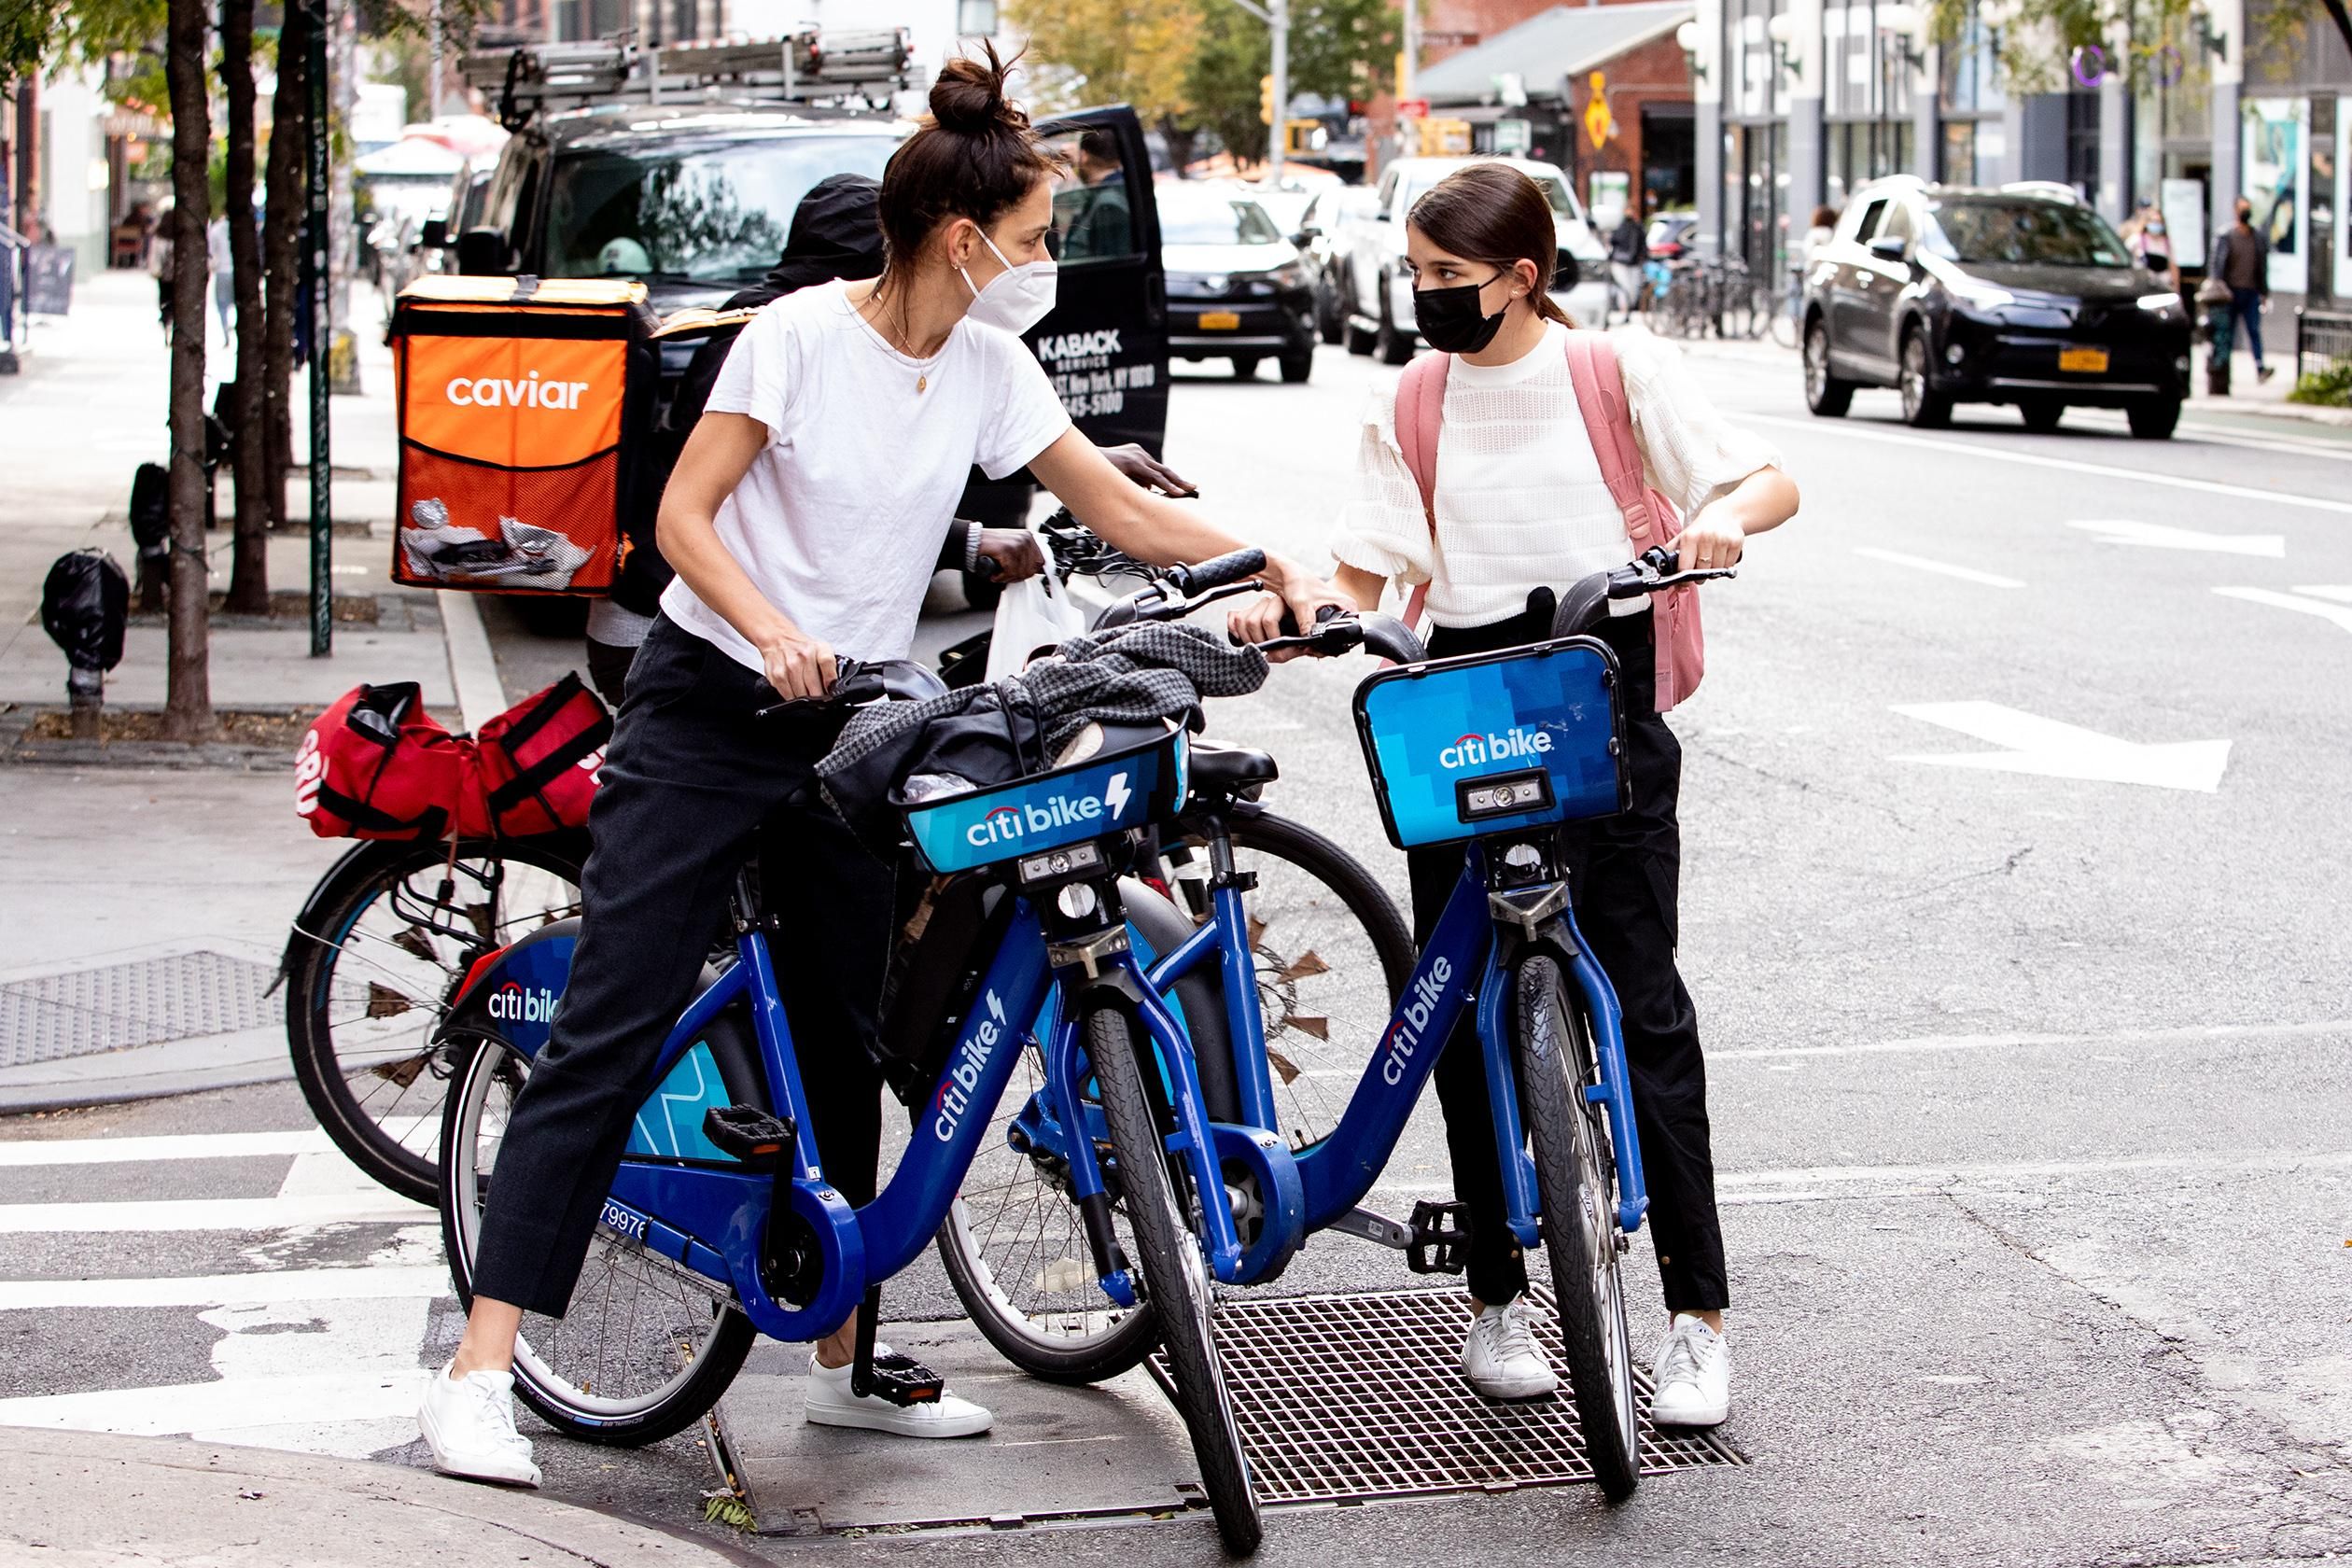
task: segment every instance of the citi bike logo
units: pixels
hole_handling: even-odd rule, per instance
[[[1465,734],[1439,753],[1438,760],[1443,768],[1449,770],[1540,756],[1552,750],[1552,736],[1545,731],[1514,727],[1499,735]]]
[[[552,1021],[559,999],[556,994],[543,987],[536,987],[526,990],[517,982],[509,980],[494,990],[486,1000],[485,1008],[490,1017],[505,1022],[547,1023]]]
[[[1127,772],[1113,775],[1100,796],[1056,796],[1043,803],[1008,805],[996,808],[965,831],[968,843],[977,848],[1017,842],[1027,835],[1104,821],[1115,822],[1124,812],[1131,797]]]
[[[961,1045],[952,1065],[944,1072],[935,1098],[934,1135],[943,1143],[951,1143],[982,1075],[1008,1028],[1001,1001],[992,988],[985,994],[984,1004],[989,1015]]]
[[[532,407],[557,410],[575,410],[592,384],[585,382],[540,380],[540,372],[532,370],[525,379],[455,377],[446,384],[445,395],[451,405],[483,407]]]
[[[1408,1065],[1420,1046],[1434,1008],[1454,972],[1449,960],[1442,955],[1435,959],[1428,973],[1416,979],[1384,1044],[1385,1058],[1381,1067],[1383,1081],[1393,1086],[1401,1084]]]

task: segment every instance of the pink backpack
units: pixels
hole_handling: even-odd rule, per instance
[[[1567,334],[1566,354],[1575,395],[1605,483],[1621,511],[1636,553],[1659,543],[1670,543],[1681,533],[1682,520],[1668,499],[1645,484],[1617,356],[1604,333],[1574,329]],[[1398,385],[1394,427],[1402,455],[1417,483],[1434,539],[1435,461],[1450,355],[1433,353],[1409,363]],[[1696,586],[1687,585],[1653,596],[1652,628],[1657,655],[1657,711],[1667,711],[1697,689],[1704,670],[1703,638]],[[1407,624],[1418,626],[1429,586],[1425,582],[1414,588],[1403,613]]]

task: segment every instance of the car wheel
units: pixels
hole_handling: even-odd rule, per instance
[[[1260,361],[1257,356],[1236,356],[1231,362],[1235,380],[1248,381],[1255,378]]]
[[[1855,386],[1830,374],[1828,333],[1825,322],[1816,319],[1809,325],[1805,339],[1803,360],[1804,388],[1808,409],[1818,417],[1842,417],[1849,410]]]
[[[2035,398],[2022,400],[2019,405],[2020,413],[2027,429],[2040,435],[2057,431],[2065,412],[2065,404],[2056,398]]]
[[[1295,385],[1307,383],[1311,375],[1314,357],[1312,349],[1301,349],[1296,354],[1285,354],[1279,358],[1281,378],[1283,383]]]
[[[1915,329],[1905,335],[1901,353],[1900,391],[1905,422],[1917,428],[1938,428],[1949,424],[1953,399],[1934,391],[1928,377],[1927,345],[1925,333]]]
[[[1412,335],[1398,330],[1393,320],[1392,309],[1384,295],[1376,334],[1375,352],[1380,362],[1393,366],[1402,365],[1409,361],[1415,352]]]
[[[2155,398],[2137,400],[2127,407],[2127,416],[2132,437],[2142,440],[2167,440],[2174,435],[2182,408],[2182,400],[2177,398]]]

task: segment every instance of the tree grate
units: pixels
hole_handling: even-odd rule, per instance
[[[1470,1320],[1468,1295],[1461,1289],[1414,1290],[1337,1295],[1222,1299],[1215,1334],[1238,1424],[1257,1494],[1265,1504],[1352,1501],[1591,1481],[1549,1292],[1532,1286],[1531,1295],[1544,1309],[1536,1335],[1562,1386],[1555,1397],[1509,1404],[1482,1400],[1459,1371],[1459,1354]],[[1644,1475],[1747,1463],[1710,1432],[1654,1428],[1645,1413],[1638,1436]],[[1169,1381],[1164,1352],[1155,1351],[1148,1365],[1165,1387]],[[1645,1410],[1649,1381],[1636,1370]]]
[[[20,1067],[178,1040],[202,1038],[269,1027],[276,1014],[265,997],[276,975],[273,966],[207,950],[91,968],[0,985],[0,1067]]]

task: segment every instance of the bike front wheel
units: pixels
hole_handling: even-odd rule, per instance
[[[648,1249],[643,1243],[599,1222],[564,1317],[525,1313],[514,1356],[514,1389],[527,1406],[566,1435],[606,1446],[639,1446],[674,1435],[710,1410],[738,1372],[757,1335],[728,1288]],[[443,1241],[459,1301],[470,1311],[483,1208],[488,1197],[511,1107],[529,1073],[529,1061],[496,1040],[483,1040],[465,1050],[449,1096],[441,1154]]]
[[[1613,1157],[1602,1111],[1583,1091],[1598,1082],[1597,1062],[1581,1012],[1570,1000],[1556,960],[1538,953],[1519,964],[1515,986],[1518,1070],[1535,1160],[1545,1255],[1548,1260],[1574,1398],[1596,1480],[1612,1502],[1631,1496],[1639,1479],[1638,1419],[1632,1361],[1621,1281]]]
[[[1214,1296],[1202,1248],[1187,1223],[1200,1201],[1187,1162],[1166,1155],[1163,1130],[1170,1121],[1150,1093],[1137,1037],[1124,1015],[1110,1007],[1095,1011],[1085,1022],[1088,1055],[1098,1082],[1134,1239],[1143,1290],[1154,1306],[1169,1367],[1173,1401],[1187,1428],[1221,1539],[1227,1551],[1240,1557],[1255,1550],[1262,1537],[1262,1522],[1213,1338]]]

